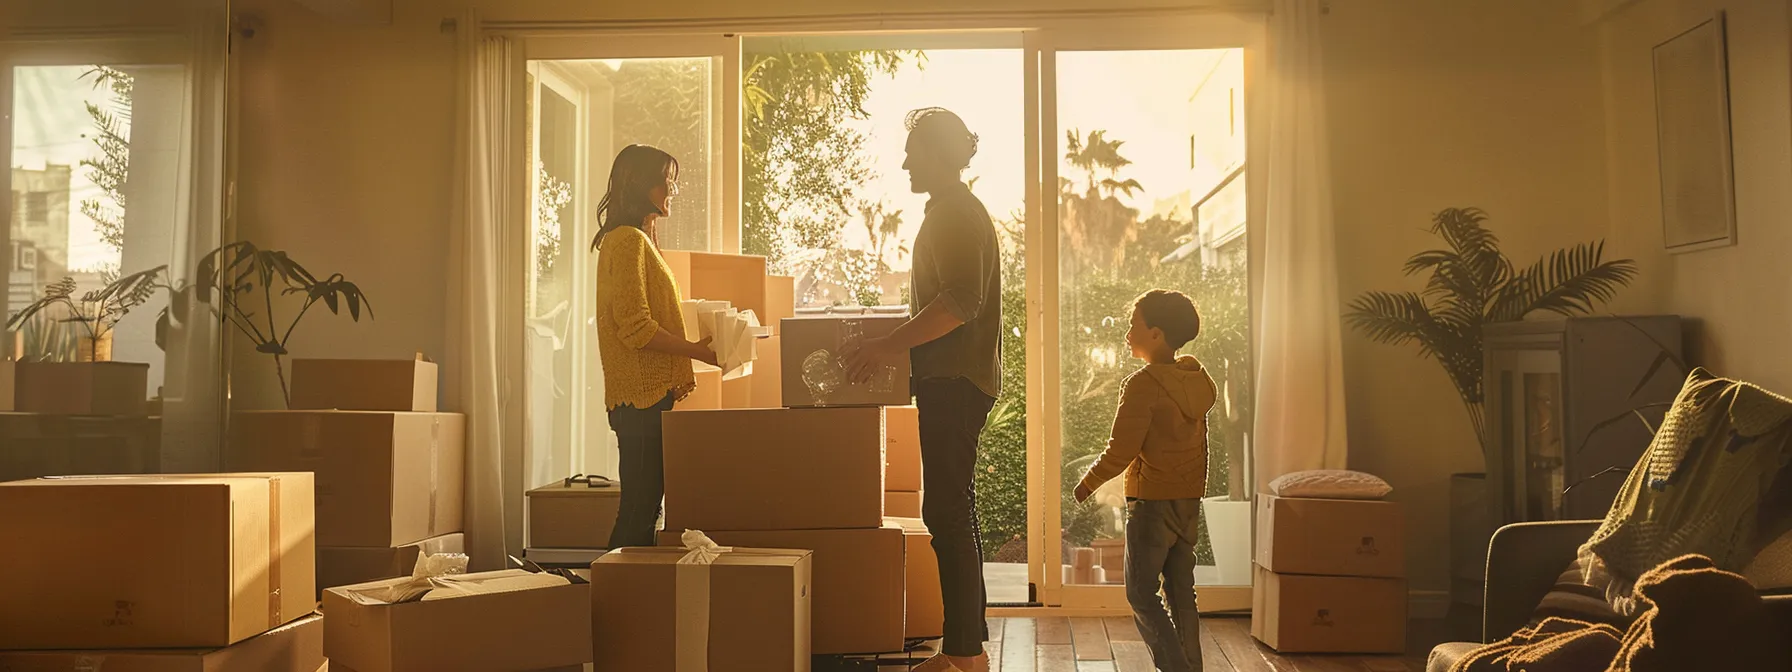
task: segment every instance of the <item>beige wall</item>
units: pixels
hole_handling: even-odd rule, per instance
[[[408,357],[418,349],[439,360],[444,354],[448,243],[445,237],[452,205],[455,36],[439,29],[444,13],[436,4],[400,0],[392,26],[360,26],[331,22],[287,0],[244,0],[235,3],[236,12],[255,15],[260,28],[238,48],[240,125],[237,131],[239,236],[265,248],[285,250],[317,276],[340,272],[368,293],[376,319],[357,324],[316,307],[294,334],[289,349],[302,357]],[[279,390],[268,358],[238,347],[233,386],[238,408],[279,407]],[[291,301],[276,308],[279,315],[291,315]]]
[[[1432,213],[1447,207],[1485,208],[1508,256],[1525,264],[1547,250],[1605,234],[1603,142],[1594,45],[1573,4],[1556,0],[1478,0],[1470,2],[1381,2],[1374,0],[1336,0],[1323,22],[1342,301],[1368,290],[1419,290],[1423,279],[1402,276],[1402,262],[1413,253],[1442,245],[1426,231]],[[1347,329],[1344,347],[1352,467],[1386,477],[1407,512],[1410,582],[1414,591],[1442,591],[1448,586],[1448,475],[1483,470],[1478,444],[1452,385],[1434,361],[1420,359],[1413,348],[1378,345]]]
[[[1621,249],[1641,262],[1645,282],[1625,308],[1684,315],[1700,321],[1699,335],[1690,344],[1698,361],[1719,374],[1749,380],[1783,393],[1792,391],[1792,360],[1782,347],[1792,330],[1792,308],[1784,258],[1792,248],[1792,124],[1792,55],[1786,3],[1782,0],[1639,0],[1610,13],[1595,29],[1602,65],[1611,238]],[[1719,9],[1727,13],[1738,246],[1678,255],[1663,252],[1651,47],[1708,18]]]

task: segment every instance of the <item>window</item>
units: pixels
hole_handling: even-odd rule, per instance
[[[26,194],[23,220],[27,225],[36,226],[48,226],[50,208],[49,204],[51,194],[47,192],[34,192]],[[66,198],[66,188],[64,186],[63,197]],[[45,172],[49,172],[47,167]]]

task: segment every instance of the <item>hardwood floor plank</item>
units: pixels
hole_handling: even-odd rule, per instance
[[[1108,617],[1102,620],[1106,627],[1107,635],[1110,642],[1143,642],[1142,637],[1133,618],[1129,617]]]
[[[1036,653],[1035,620],[1028,618],[1004,619],[1004,647],[1002,653],[1002,669],[1006,672],[1036,672]]]
[[[1111,646],[1116,672],[1155,672],[1155,667],[1148,649],[1142,641],[1111,641]]]
[[[1036,672],[1077,672],[1074,648],[1071,644],[1036,644]]]
[[[986,619],[987,625],[989,632],[989,641],[998,643],[1003,641],[1004,631],[1004,623],[1006,619],[990,617]]]
[[[989,642],[984,645],[985,651],[989,655],[990,668],[990,672],[1002,672],[1004,642]],[[992,637],[995,636],[992,629]]]
[[[1077,661],[1112,661],[1112,653],[1104,624],[1100,618],[1070,618],[1070,626]]]
[[[1236,672],[1272,672],[1276,670],[1264,656],[1263,651],[1249,633],[1248,619],[1234,618],[1211,618],[1203,620],[1204,625],[1208,625],[1220,650]]]
[[[1077,672],[1117,672],[1112,660],[1078,660],[1076,666]]]
[[[1201,651],[1203,662],[1203,672],[1236,672],[1235,667],[1227,658],[1214,636],[1210,619],[1203,619],[1201,627]]]
[[[1424,664],[1421,660],[1415,665],[1415,661],[1405,657],[1378,656],[1360,658],[1361,666],[1365,672],[1424,672]]]
[[[1283,657],[1299,672],[1365,672],[1359,656],[1332,656],[1307,655]]]
[[[1042,618],[1036,620],[1036,645],[1069,645],[1073,644],[1069,621],[1065,618]]]

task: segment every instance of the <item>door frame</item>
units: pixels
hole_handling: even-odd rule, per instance
[[[1061,361],[1060,223],[1056,187],[1059,177],[1060,130],[1057,115],[1057,54],[1061,52],[1214,49],[1242,49],[1245,63],[1247,165],[1261,165],[1267,143],[1264,110],[1254,85],[1262,81],[1266,20],[1261,14],[1202,13],[1150,20],[1131,18],[1084,21],[1029,30],[1026,34],[1028,167],[1027,288],[1028,323],[1029,575],[1041,604],[1074,609],[1125,609],[1124,587],[1064,585],[1062,574],[1062,424],[1058,414],[1047,411],[1063,408]],[[1247,171],[1247,252],[1253,334],[1258,319],[1261,238],[1248,233],[1261,230],[1266,170]],[[1241,586],[1202,586],[1199,607],[1204,612],[1250,610],[1252,586]],[[1255,455],[1243,454],[1230,464],[1247,470]]]

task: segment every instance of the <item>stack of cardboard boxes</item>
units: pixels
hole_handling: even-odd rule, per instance
[[[779,366],[779,320],[794,315],[794,278],[767,275],[765,257],[668,250],[662,253],[684,298],[727,302],[734,310],[751,310],[761,323],[771,330],[773,336],[759,341],[752,374],[726,378],[720,368],[696,364],[697,386],[693,393],[675,406],[681,410],[773,408],[782,406],[776,370]],[[687,324],[687,337],[695,340],[697,325]]]
[[[292,367],[291,411],[235,412],[225,456],[226,468],[235,471],[311,471],[317,478],[318,581],[320,589],[410,574],[418,555],[462,550],[465,418],[461,414],[437,412],[437,366],[419,357],[414,360],[294,360]]]
[[[0,669],[25,671],[74,670],[141,672],[187,669],[221,672],[316,672],[325,666],[323,618],[315,613],[314,568],[313,477],[307,473],[68,477],[0,483],[0,511],[31,513],[0,517],[0,590]]]
[[[130,474],[160,471],[160,419],[147,397],[148,364],[118,362],[24,362],[22,340],[15,333],[0,331],[0,343],[5,346],[0,354],[0,481],[90,473]]]
[[[500,670],[578,672],[592,660],[590,586],[584,581],[550,573],[513,570],[436,576],[419,580],[405,577],[326,589],[322,606],[327,617],[323,646],[332,672],[407,672],[433,670]]]
[[[1283,653],[1399,653],[1405,650],[1408,596],[1406,587],[1402,513],[1397,503],[1377,500],[1286,498],[1264,494],[1259,497],[1252,633],[1258,640]]]

